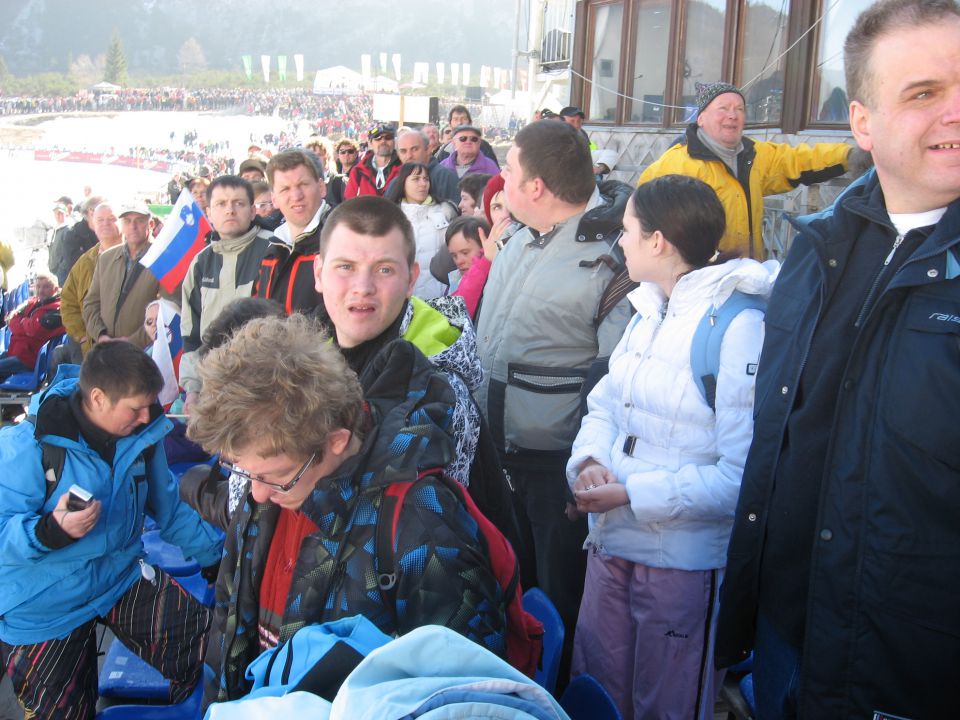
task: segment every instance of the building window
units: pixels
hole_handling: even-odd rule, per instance
[[[847,125],[849,104],[846,93],[843,56],[843,45],[846,37],[860,13],[872,4],[874,0],[846,0],[842,2],[833,2],[824,10],[825,14],[821,22],[819,39],[818,58],[813,80],[813,100],[810,121],[815,124],[838,124]]]
[[[672,0],[642,0],[637,11],[632,91],[628,93],[633,99],[630,106],[630,122],[663,125],[668,59],[669,55]]]
[[[623,3],[620,2],[591,6],[592,30],[591,81],[588,88],[590,100],[588,107],[590,120],[613,123],[616,119],[617,105],[617,93],[620,86],[621,39],[623,26]]]
[[[675,111],[674,122],[687,122],[696,111],[697,83],[709,84],[721,80],[724,62],[724,32],[726,17],[726,0],[693,0],[687,4],[685,28],[686,42],[681,60],[680,71],[682,80],[680,101],[675,104],[685,109]]]
[[[776,127],[793,134],[808,126],[846,126],[848,109],[843,70],[842,43],[856,19],[874,0],[580,0],[582,24],[574,28],[577,64],[582,63],[582,81],[575,80],[574,91],[593,122],[639,124],[671,129],[690,121],[696,113],[697,84],[725,80],[740,87],[746,99],[746,125],[753,127]]]
[[[781,121],[784,89],[784,74],[785,58],[783,54],[787,47],[788,19],[786,0],[754,0],[746,4],[740,68],[741,85],[746,99],[746,124],[779,125]]]

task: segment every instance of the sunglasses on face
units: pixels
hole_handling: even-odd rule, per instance
[[[291,481],[281,484],[268,481],[264,479],[262,475],[252,475],[243,470],[238,468],[231,462],[223,458],[220,459],[219,464],[222,468],[242,479],[252,482],[254,481],[267,486],[281,493],[286,493],[290,492],[317,458],[317,453],[314,453],[300,469],[296,474]]]
[[[460,136],[456,139],[461,143],[479,143],[479,137],[475,136]]]
[[[393,140],[395,135],[390,134],[382,134],[371,139],[376,141]]]
[[[357,150],[353,148],[345,148],[338,150],[338,154],[343,155],[353,155],[357,153]]]

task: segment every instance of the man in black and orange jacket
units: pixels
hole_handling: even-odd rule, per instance
[[[306,152],[299,150],[290,150],[275,155],[268,164],[267,171],[274,206],[283,213],[284,223],[277,228],[262,261],[254,295],[279,302],[288,314],[295,312],[312,315],[322,306],[321,297],[315,289],[313,263],[319,249],[319,240],[324,221],[331,208],[325,201],[326,185],[316,165]]]

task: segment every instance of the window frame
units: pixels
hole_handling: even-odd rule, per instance
[[[661,122],[639,122],[630,120],[634,104],[634,84],[633,71],[637,53],[636,40],[642,0],[623,0],[624,20],[622,24],[620,70],[616,111],[613,121],[591,119],[589,84],[593,78],[592,57],[595,27],[594,8],[618,0],[577,0],[576,27],[586,27],[586,32],[575,32],[572,68],[584,78],[575,76],[571,86],[571,101],[583,108],[591,125],[627,127],[641,129],[673,131],[683,128],[683,110],[666,107]],[[791,134],[806,130],[842,130],[848,128],[843,123],[818,121],[811,114],[816,103],[814,93],[817,88],[816,68],[822,25],[803,35],[827,8],[832,0],[786,0],[787,35],[784,47],[793,46],[784,62],[783,83],[783,101],[779,122],[751,123],[745,126],[750,129],[775,129]],[[740,85],[743,81],[743,51],[749,0],[726,0],[725,20],[722,35],[722,67],[717,79]],[[670,0],[670,40],[667,51],[664,105],[678,106],[683,84],[681,74],[689,0]]]

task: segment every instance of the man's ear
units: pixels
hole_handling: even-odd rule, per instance
[[[858,101],[855,100],[850,102],[849,113],[849,122],[852,133],[859,147],[867,152],[871,152],[873,145],[870,124],[870,109]]]
[[[536,200],[542,197],[547,188],[541,177],[534,177],[528,181],[531,185],[531,190],[530,197],[532,200]]]
[[[315,256],[314,263],[315,291],[322,294],[322,289],[321,276],[323,264],[322,256],[318,254]]]
[[[327,437],[326,444],[329,452],[336,456],[342,455],[348,447],[352,436],[351,431],[344,428],[340,428],[330,432]]]
[[[91,389],[89,396],[89,404],[95,409],[102,410],[110,406],[109,398],[103,390],[97,386]]]
[[[420,275],[421,270],[419,262],[415,261],[410,268],[410,279],[407,294],[408,298],[412,296],[415,285]]]

